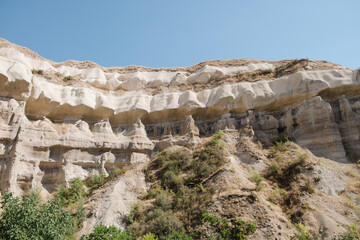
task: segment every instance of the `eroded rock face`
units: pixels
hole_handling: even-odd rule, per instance
[[[57,184],[67,184],[75,177],[85,178],[94,173],[106,173],[110,168],[143,163],[153,154],[171,145],[179,145],[194,149],[201,145],[201,137],[210,135],[221,129],[231,131],[248,128],[252,139],[270,143],[280,137],[287,136],[310,150],[316,155],[343,162],[360,158],[360,96],[356,93],[350,96],[335,97],[326,101],[317,94],[322,90],[350,86],[359,87],[359,72],[354,72],[339,65],[329,64],[325,67],[317,69],[318,62],[314,61],[306,68],[278,78],[249,82],[231,81],[211,87],[217,79],[234,78],[240,74],[257,70],[272,70],[282,63],[261,61],[243,62],[237,66],[222,64],[167,70],[119,68],[106,69],[91,63],[70,62],[59,64],[44,59],[34,53],[28,54],[13,47],[0,47],[0,191],[21,194],[28,189],[37,186],[45,192],[51,193]],[[200,90],[193,89],[191,84],[202,84]],[[64,80],[66,76],[72,76],[71,80]]]

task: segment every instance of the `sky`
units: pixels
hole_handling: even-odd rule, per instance
[[[353,69],[360,67],[360,0],[126,0],[63,0],[59,1],[41,0],[0,0],[0,38],[4,38],[14,43],[28,48],[53,61],[60,62],[67,60],[92,61],[106,67],[136,65],[152,67],[184,67],[193,65],[206,60],[214,60],[244,58],[267,60],[274,60],[304,58],[334,62]]]

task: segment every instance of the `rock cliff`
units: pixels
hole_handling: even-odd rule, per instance
[[[208,61],[188,68],[154,69],[136,66],[104,68],[94,63],[70,61],[59,64],[46,59],[29,50],[0,39],[0,193],[13,192],[18,195],[34,187],[40,188],[45,195],[53,193],[58,184],[67,185],[72,178],[79,177],[84,179],[93,174],[106,173],[113,167],[135,166],[134,175],[125,177],[105,193],[110,199],[119,197],[117,193],[138,187],[143,191],[147,190],[142,173],[136,169],[151,158],[157,152],[173,145],[178,145],[194,149],[202,143],[202,138],[210,136],[218,130],[237,131],[252,126],[255,141],[260,141],[266,145],[277,139],[286,137],[312,152],[315,156],[327,158],[336,162],[348,163],[360,160],[360,72],[327,62],[306,60],[262,61],[245,59],[217,61]],[[98,214],[105,216],[107,211],[118,211],[125,209],[121,214],[126,215],[130,210],[129,204],[137,200],[134,194],[122,200],[117,206],[97,210]],[[89,221],[87,233],[99,222],[112,223],[118,220],[107,217],[102,220],[97,219]]]

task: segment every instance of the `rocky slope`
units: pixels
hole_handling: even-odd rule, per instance
[[[339,169],[346,168],[348,164],[360,160],[360,72],[327,62],[306,60],[262,61],[245,59],[205,62],[188,68],[156,69],[135,66],[104,68],[94,63],[70,61],[59,64],[46,59],[29,50],[0,39],[0,193],[11,192],[20,195],[32,188],[39,188],[44,195],[53,194],[57,184],[68,184],[71,179],[78,177],[84,179],[93,174],[105,173],[114,167],[132,166],[133,169],[90,198],[88,202],[93,215],[86,223],[83,232],[88,232],[96,225],[101,223],[122,225],[118,221],[130,212],[131,206],[149,186],[145,181],[142,169],[156,153],[173,145],[180,145],[194,150],[201,146],[204,140],[220,129],[227,131],[228,145],[234,148],[239,141],[238,131],[251,127],[254,134],[252,141],[261,141],[264,146],[270,146],[274,140],[287,137],[303,148],[308,149],[315,162],[319,157],[330,164],[325,168],[319,165],[316,171],[330,181],[329,186],[320,183],[319,191],[324,193],[309,201],[315,209],[325,209],[336,203],[348,180]],[[248,164],[259,171],[264,169],[267,161],[265,150],[257,149],[258,153],[254,155],[253,151],[237,149],[229,157],[234,163],[237,180],[230,180],[247,188],[253,187],[247,179],[249,172]],[[326,229],[341,225],[336,231],[344,231],[346,223],[352,223],[339,212],[313,214],[307,217],[318,227],[327,221]],[[287,219],[285,215],[268,204],[264,193],[258,206],[267,206],[270,215],[265,215],[261,237],[270,237],[280,233],[275,226],[271,227],[271,233],[265,233],[267,219]],[[289,222],[280,226],[290,235],[293,228]],[[341,215],[342,224],[334,217]],[[321,206],[314,199],[324,200]],[[221,208],[216,202],[212,208]],[[216,176],[223,180],[229,176]],[[219,202],[225,205],[226,199]],[[254,210],[253,215],[259,214]]]

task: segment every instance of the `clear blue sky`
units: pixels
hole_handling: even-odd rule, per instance
[[[45,0],[0,0],[0,36],[14,43],[30,48],[46,58],[59,62],[70,59],[77,60],[90,60],[107,67],[116,66],[139,65],[153,67],[166,67],[189,66],[205,60],[216,59],[248,58],[270,60],[305,58],[335,62],[354,69],[360,66],[360,0],[130,0],[126,1],[94,0],[61,0],[57,1]]]

